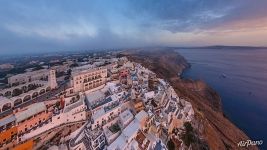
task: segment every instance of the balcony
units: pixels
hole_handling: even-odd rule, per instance
[[[108,106],[104,107],[105,112],[109,112],[107,111],[111,110],[116,107],[119,106],[120,102],[117,101]]]
[[[97,76],[91,77],[93,78],[84,79],[83,83],[87,83],[95,80],[103,78],[99,75]]]

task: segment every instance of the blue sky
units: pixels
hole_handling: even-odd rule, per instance
[[[0,11],[0,53],[4,54],[52,51],[115,48],[137,47],[148,46],[195,46],[218,45],[236,45],[267,46],[267,0],[160,0],[1,0]]]

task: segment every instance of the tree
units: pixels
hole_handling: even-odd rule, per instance
[[[67,70],[67,75],[71,75],[72,70],[70,69]]]
[[[182,135],[182,139],[185,144],[185,145],[189,147],[191,143],[194,143],[196,138],[195,134],[193,130],[193,127],[192,127],[190,122],[185,122],[184,125],[185,130]]]
[[[168,150],[175,150],[175,145],[173,141],[171,140],[173,139],[170,139],[167,144]]]
[[[78,67],[78,64],[76,63],[74,63],[70,65],[70,68],[77,67]]]

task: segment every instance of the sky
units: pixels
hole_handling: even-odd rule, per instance
[[[79,50],[125,48],[151,46],[198,46],[221,45],[267,46],[267,0],[0,0],[0,54],[18,54],[22,53]]]

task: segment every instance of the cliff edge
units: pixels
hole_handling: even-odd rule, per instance
[[[137,62],[148,68],[157,74],[158,77],[166,79],[173,87],[176,91],[179,96],[185,99],[191,103],[195,112],[195,119],[193,123],[194,127],[198,132],[201,137],[200,138],[205,140],[208,145],[209,149],[215,150],[248,149],[259,149],[256,147],[238,147],[237,143],[240,141],[245,141],[249,139],[247,135],[232,123],[224,116],[220,97],[216,91],[209,87],[206,83],[202,81],[198,81],[181,79],[178,75],[180,75],[184,69],[190,67],[185,58],[170,48],[147,48],[143,49],[137,49],[124,51],[119,54],[120,55],[126,56],[129,60]]]

